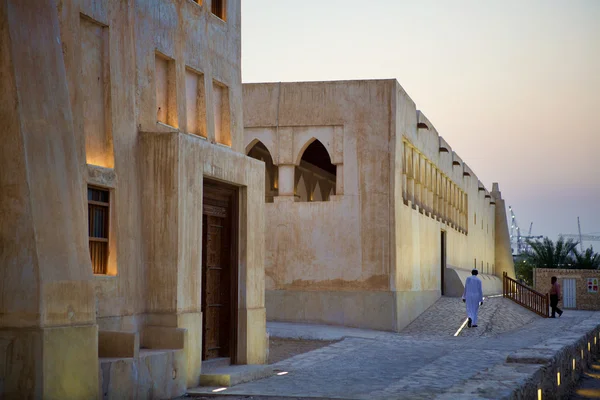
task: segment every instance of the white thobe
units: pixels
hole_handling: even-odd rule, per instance
[[[480,302],[483,302],[482,284],[481,280],[476,276],[472,275],[466,279],[464,291],[462,298],[466,303],[466,310],[468,318],[471,318],[473,326],[477,324],[477,316]]]

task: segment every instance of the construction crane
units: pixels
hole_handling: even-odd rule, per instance
[[[569,239],[574,239],[579,240],[580,248],[583,253],[584,250],[583,243],[584,239],[586,241],[600,241],[600,236],[598,235],[586,234],[582,234],[581,231],[580,219],[581,218],[577,217],[578,227],[578,234],[564,234],[560,233],[559,236],[560,238]]]
[[[511,247],[514,255],[517,255],[528,252],[530,247],[528,243],[528,239],[542,239],[543,236],[531,236],[533,222],[531,222],[529,229],[528,235],[525,236],[521,235],[519,225],[511,205],[509,209],[511,217],[511,226],[510,235]]]

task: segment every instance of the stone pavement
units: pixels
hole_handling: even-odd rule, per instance
[[[572,326],[588,318],[597,319],[600,325],[600,313],[581,311],[566,311],[562,318],[546,319],[529,316],[532,322],[508,332],[504,316],[516,313],[516,318],[522,318],[520,310],[509,311],[510,307],[503,298],[497,300],[489,299],[489,315],[484,320],[485,305],[483,309],[479,328],[467,330],[458,337],[452,336],[460,324],[453,320],[452,330],[442,314],[426,323],[421,319],[421,330],[412,325],[401,334],[334,327],[312,326],[312,339],[324,336],[331,340],[344,333],[345,339],[329,346],[287,359],[273,365],[275,370],[289,372],[281,376],[276,375],[262,380],[243,384],[229,388],[221,393],[229,395],[306,397],[348,399],[434,399],[464,382],[479,372],[504,362],[508,354],[521,348],[535,345],[545,339],[564,334]],[[296,329],[302,337],[311,331],[311,325],[291,324],[279,324],[279,331]],[[190,389],[189,394],[212,393],[212,388]],[[436,336],[434,324],[438,323],[444,327]],[[270,334],[276,336],[277,326],[269,325]],[[459,307],[448,302],[445,307]]]

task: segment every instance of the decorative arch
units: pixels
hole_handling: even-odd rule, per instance
[[[301,160],[307,148],[313,144],[316,140],[318,142],[324,147],[328,154],[330,162],[333,160],[333,155],[331,147],[328,143],[324,143],[319,139],[313,136],[305,142],[298,150],[294,157],[294,161],[295,165],[300,165]]]
[[[417,128],[420,129],[422,129],[429,130],[429,126],[425,123],[424,122],[420,122],[417,124]]]
[[[265,203],[273,202],[273,198],[278,195],[278,167],[274,164],[273,159],[269,150],[262,141],[254,138],[246,148],[248,157],[256,159],[265,163]]]
[[[337,167],[331,161],[331,154],[324,144],[316,138],[313,137],[306,142],[300,152],[295,169],[295,191],[297,201],[329,201],[331,193],[335,193],[337,174]]]

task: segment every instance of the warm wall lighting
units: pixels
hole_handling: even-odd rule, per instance
[[[575,370],[575,361],[576,363],[575,358],[573,358],[572,363],[572,369]]]
[[[581,356],[582,360],[584,357],[584,351],[585,350],[581,349]]]
[[[560,376],[560,372],[558,372],[557,375],[557,384],[559,387],[561,383]]]
[[[538,389],[538,400],[542,400],[542,389],[540,389],[542,388]]]

